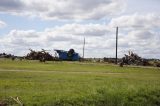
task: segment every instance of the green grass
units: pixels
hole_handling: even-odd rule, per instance
[[[160,106],[160,68],[153,68],[131,67],[120,67],[112,65],[100,64],[92,63],[70,62],[54,62],[40,63],[37,61],[18,61],[4,60],[0,59],[0,101],[7,99],[11,96],[14,97],[18,96],[26,106]],[[14,102],[9,104],[17,105]]]

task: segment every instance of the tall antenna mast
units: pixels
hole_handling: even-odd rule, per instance
[[[85,45],[85,36],[84,38],[83,49],[83,57],[84,59],[84,55]]]
[[[118,43],[118,25],[116,28],[116,59],[115,63],[117,64],[118,61],[117,56]]]

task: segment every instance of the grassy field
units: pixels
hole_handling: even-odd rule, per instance
[[[120,67],[112,65],[91,63],[71,62],[54,62],[40,63],[37,61],[15,61],[0,59],[0,101],[9,100],[10,96],[14,97],[18,96],[25,106],[160,106],[160,69],[158,68],[129,67]],[[16,105],[16,103],[10,100],[10,105]]]

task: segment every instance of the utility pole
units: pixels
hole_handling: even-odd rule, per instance
[[[84,38],[83,49],[83,58],[84,60],[84,56],[85,44],[85,36]]]
[[[116,59],[115,63],[117,64],[118,61],[117,56],[118,43],[118,25],[116,28]]]

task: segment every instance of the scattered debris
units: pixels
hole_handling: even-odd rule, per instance
[[[24,105],[20,99],[18,98],[20,97],[15,97],[9,96],[11,97],[8,97],[2,100],[0,100],[0,106],[24,106]]]
[[[122,66],[123,68],[124,63],[122,62],[119,64],[121,68]]]
[[[155,67],[160,67],[160,61],[154,61],[154,63],[153,63]]]
[[[155,67],[160,67],[160,63],[159,63],[155,65],[157,66]]]
[[[15,97],[15,98],[11,96],[9,97],[14,100],[18,105],[19,103],[19,106],[24,106],[24,104],[20,101],[19,97]]]
[[[7,106],[8,104],[4,101],[0,101],[0,106]]]
[[[103,60],[105,62],[111,63],[115,63],[115,58],[110,58],[104,57]]]
[[[16,59],[21,61],[21,60],[25,58],[22,56],[17,56],[10,54],[4,53],[0,53],[0,58],[2,58],[11,59],[12,61],[16,60]]]

